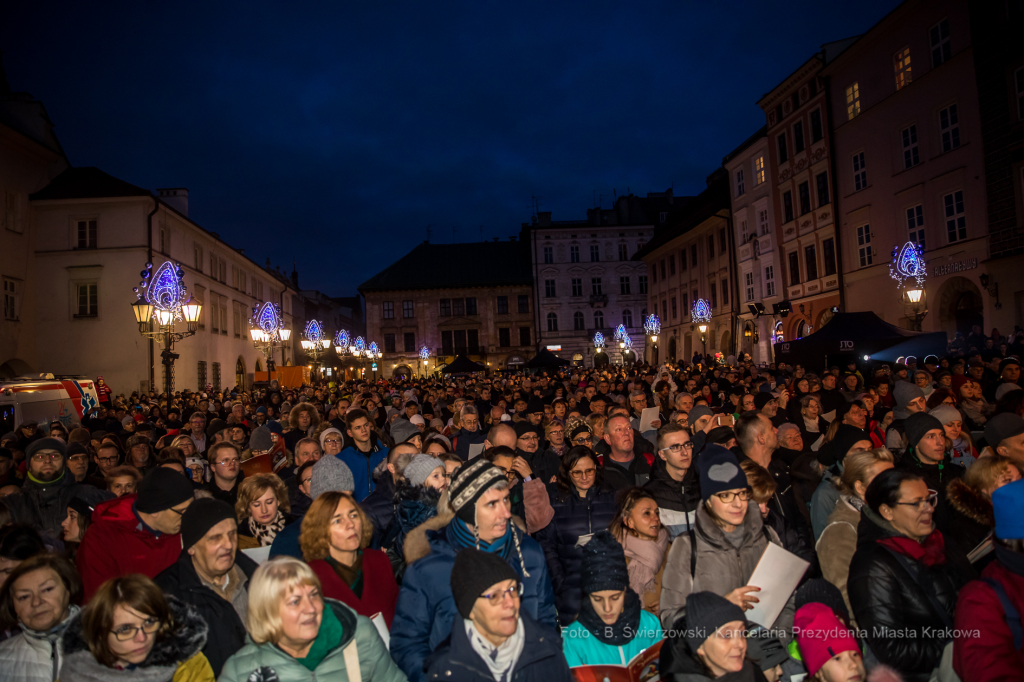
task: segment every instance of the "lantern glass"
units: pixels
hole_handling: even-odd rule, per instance
[[[323,349],[329,349],[331,345],[331,341],[329,339],[325,339],[321,341],[321,345]]]
[[[919,288],[915,288],[907,291],[907,295],[910,302],[915,304],[920,302],[923,294],[923,290]]]
[[[291,330],[287,329],[280,329],[279,334],[281,341],[287,342],[290,338]]]
[[[697,326],[700,332],[700,333],[704,334],[707,330],[708,326],[705,324],[701,324]]]
[[[156,312],[157,319],[160,324],[165,326],[171,323],[173,317],[173,313],[168,310],[159,310],[159,308]]]
[[[201,304],[193,301],[182,306],[182,309],[186,322],[191,323],[195,323],[199,321],[201,310]]]
[[[149,322],[153,314],[153,306],[151,305],[143,299],[140,299],[132,304],[133,309],[137,322],[141,324]]]

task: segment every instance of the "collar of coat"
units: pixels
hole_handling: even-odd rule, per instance
[[[724,531],[715,521],[707,510],[706,504],[701,503],[696,512],[695,531],[700,540],[718,549],[732,551],[734,546],[726,539]],[[740,527],[744,530],[743,545],[747,544],[757,537],[762,535],[762,528],[764,524],[758,504],[748,504],[746,515]]]

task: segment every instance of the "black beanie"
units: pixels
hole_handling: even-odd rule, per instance
[[[809,603],[820,603],[826,605],[835,613],[843,617],[847,623],[851,618],[840,589],[824,578],[814,578],[807,581],[796,590],[794,597],[796,610]]]
[[[706,639],[716,632],[721,626],[734,621],[746,622],[743,610],[723,597],[712,592],[705,591],[690,594],[686,600],[686,623],[687,627],[686,638],[693,652],[696,652]]]
[[[584,595],[603,590],[622,590],[630,584],[623,547],[608,530],[600,530],[582,548],[582,555],[580,567],[580,586]]]
[[[46,437],[31,442],[25,450],[26,458],[30,459],[35,453],[41,450],[52,450],[57,451],[64,457],[67,451],[67,446],[65,442],[59,439]]]
[[[148,472],[137,487],[137,498],[135,507],[138,512],[154,514],[166,510],[195,498],[192,485],[188,478],[173,469],[163,467],[159,467]]]
[[[180,533],[182,541],[182,548],[186,550],[195,545],[211,528],[225,519],[230,519],[237,524],[237,519],[234,509],[226,502],[212,498],[201,498],[194,501],[183,514]]]
[[[777,399],[772,393],[761,391],[755,394],[754,401],[755,406],[758,411],[762,410],[769,402]]]
[[[870,437],[867,432],[849,424],[840,424],[832,440],[820,448],[816,456],[817,461],[824,466],[830,466],[843,460],[854,444],[860,441],[870,441]]]
[[[505,472],[481,456],[473,459],[470,463],[459,468],[452,480],[448,490],[450,505],[458,517],[467,524],[476,525],[475,512],[475,505],[484,492],[498,483],[508,481]]]
[[[931,415],[923,412],[919,412],[911,415],[905,420],[904,425],[905,433],[907,437],[909,446],[916,448],[917,445],[927,432],[936,429],[944,432],[943,425],[938,419]]]
[[[540,436],[540,428],[527,421],[521,421],[515,423],[514,429],[516,433],[517,439],[528,433],[534,433]]]
[[[486,590],[498,583],[507,580],[520,581],[520,576],[509,564],[498,555],[473,548],[460,550],[455,558],[450,578],[450,586],[457,610],[463,618],[468,618],[477,599],[483,595]]]

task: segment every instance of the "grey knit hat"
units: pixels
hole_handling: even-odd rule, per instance
[[[896,401],[896,405],[894,411],[894,418],[901,419],[906,419],[909,415],[907,409],[907,405],[912,401],[918,398],[923,398],[924,394],[921,388],[908,381],[897,381],[893,389],[893,395]]]
[[[402,443],[415,436],[421,434],[420,430],[416,426],[406,419],[398,418],[392,424],[390,429],[392,437],[396,444]]]
[[[253,430],[249,442],[250,450],[258,452],[265,452],[273,449],[273,442],[270,429],[265,426],[260,426]]]
[[[428,454],[416,454],[406,467],[403,474],[411,486],[422,486],[433,471],[438,468],[444,469],[445,465],[440,459]]]
[[[696,421],[702,417],[711,417],[714,413],[708,406],[699,405],[692,408],[688,414],[690,424],[693,425]]]
[[[944,425],[956,420],[963,421],[963,418],[958,409],[951,405],[946,404],[942,404],[929,411],[929,414],[935,418]]]
[[[322,493],[331,491],[346,492],[354,492],[355,484],[353,474],[347,465],[335,456],[325,456],[313,466],[310,487],[311,498],[315,499]]]

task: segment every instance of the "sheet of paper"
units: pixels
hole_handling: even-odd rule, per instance
[[[383,617],[382,613],[379,612],[370,618],[375,626],[387,649],[390,649],[390,634],[385,620]]]
[[[658,419],[659,410],[656,406],[642,409],[642,411],[639,430],[641,434],[645,433],[653,428],[652,423],[653,421]]]
[[[270,546],[263,547],[248,549],[243,549],[242,552],[259,564],[265,563],[269,560]]]
[[[772,627],[809,566],[808,562],[773,543],[769,543],[766,548],[747,584],[752,586],[759,587],[761,591],[751,594],[759,599],[758,603],[745,614],[748,620],[768,628]]]
[[[484,451],[485,447],[484,442],[479,444],[472,444],[469,446],[468,455],[470,460],[480,455]]]

